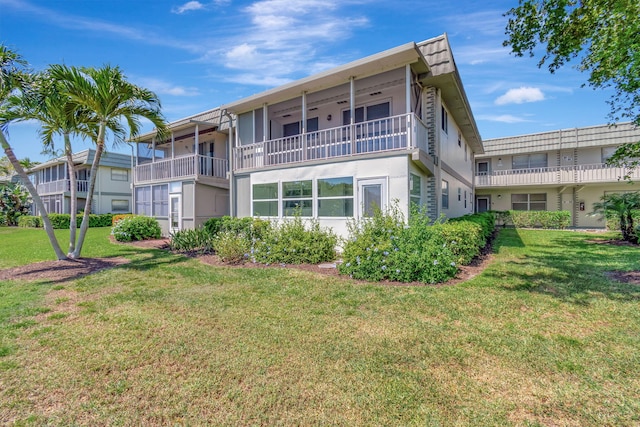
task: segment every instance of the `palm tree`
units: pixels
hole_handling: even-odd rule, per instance
[[[4,45],[0,45],[0,145],[13,168],[31,195],[34,203],[41,214],[45,230],[58,260],[67,259],[55,236],[53,228],[44,205],[35,188],[16,156],[11,146],[5,136],[5,132],[8,125],[12,121],[24,119],[23,100],[29,97],[31,75],[27,69],[27,64],[21,56]]]
[[[126,139],[126,127],[129,131],[129,138],[133,138],[139,134],[141,127],[140,119],[144,118],[152,122],[161,136],[167,134],[165,121],[161,113],[161,103],[156,94],[151,91],[128,82],[121,69],[107,65],[100,68],[80,68],[61,65],[51,65],[50,70],[52,77],[63,85],[65,94],[69,96],[72,104],[87,113],[89,120],[98,126],[94,141],[96,149],[90,172],[90,178],[83,218],[75,250],[71,257],[78,258],[80,254],[89,223],[89,217],[99,162],[104,151],[107,132],[111,132],[114,138],[114,145]]]
[[[634,192],[632,193],[625,193],[619,194],[617,193],[607,194],[601,197],[601,201],[593,204],[593,211],[590,215],[595,215],[599,214],[605,217],[616,216],[619,222],[621,234],[624,240],[634,243],[638,243],[639,237],[635,232],[634,215],[634,211],[640,210],[640,192]]]
[[[37,95],[34,99],[34,104],[31,110],[31,118],[38,120],[41,124],[40,134],[44,147],[49,151],[55,152],[55,136],[62,136],[64,144],[64,154],[66,158],[70,187],[70,238],[67,256],[71,257],[75,250],[77,229],[77,184],[76,167],[73,161],[73,150],[70,137],[74,136],[95,138],[95,123],[91,123],[90,119],[84,110],[78,109],[76,105],[70,102],[70,98],[62,92],[63,88],[60,83],[51,78],[50,73],[46,72],[38,76]]]

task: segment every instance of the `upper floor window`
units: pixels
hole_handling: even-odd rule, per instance
[[[359,107],[355,108],[355,123],[359,123],[365,121],[369,121],[384,118],[390,116],[390,101],[382,103]],[[351,112],[349,109],[343,111],[343,125],[347,125],[350,124]]]
[[[444,132],[448,134],[448,114],[444,106],[441,107],[442,124],[441,122],[442,129]]]
[[[485,161],[481,161],[477,163],[477,174],[480,175],[487,175],[489,171],[489,162]]]
[[[111,180],[114,181],[128,181],[129,177],[128,176],[128,170],[124,169],[116,169],[112,168],[111,171]]]
[[[519,155],[513,156],[512,163],[512,169],[523,169],[540,168],[547,167],[547,156],[546,152],[541,154],[537,154]]]
[[[602,159],[602,163],[606,163],[608,159],[612,157],[617,149],[619,147],[602,147],[602,151],[601,155]]]

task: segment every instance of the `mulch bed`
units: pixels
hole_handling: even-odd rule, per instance
[[[63,282],[76,279],[83,276],[130,262],[130,260],[120,257],[115,258],[82,258],[73,260],[47,261],[30,264],[18,267],[0,270],[0,280],[20,280],[27,281],[46,280],[52,282]],[[247,263],[235,266],[223,263],[216,255],[205,255],[189,254],[204,263],[209,265],[240,268],[292,268],[330,276],[341,277],[335,267],[324,268],[319,265],[268,265],[261,264]],[[493,261],[492,247],[489,243],[483,250],[481,254],[468,265],[460,266],[457,276],[437,286],[446,286],[458,284],[467,281],[481,273]],[[158,249],[169,250],[169,239],[161,239],[124,243],[116,242],[111,235],[111,243],[129,245],[146,249]],[[640,271],[623,272],[614,271],[606,273],[608,277],[623,283],[640,284]],[[596,244],[631,245],[623,240],[608,239],[593,239],[588,242]],[[383,281],[381,285],[394,286],[426,286],[418,282],[406,283]]]

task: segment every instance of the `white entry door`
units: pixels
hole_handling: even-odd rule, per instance
[[[181,195],[170,195],[170,232],[174,232],[180,230],[181,218]]]
[[[386,179],[381,178],[358,181],[358,196],[359,214],[361,218],[366,217],[372,217],[376,209],[380,209],[384,212],[387,208],[387,188]]]

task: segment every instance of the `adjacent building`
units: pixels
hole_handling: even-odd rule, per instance
[[[569,210],[572,214],[572,226],[578,228],[601,228],[606,226],[600,217],[589,215],[593,206],[603,195],[628,191],[639,191],[638,185],[629,184],[623,177],[630,174],[633,180],[640,181],[640,171],[610,166],[605,163],[619,145],[640,141],[640,130],[630,122],[614,126],[604,125],[485,140],[484,144],[485,152],[475,157],[476,211],[495,210]]]
[[[157,217],[165,236],[182,229],[192,229],[203,224],[208,218],[229,215],[229,164],[230,146],[229,141],[233,131],[233,118],[218,108],[173,122],[168,125],[170,133],[164,140],[158,140],[155,131],[137,138],[137,152],[134,170],[134,213]]]
[[[104,152],[101,157],[96,179],[91,212],[96,214],[111,213],[127,213],[132,211],[131,171],[132,157],[124,154]],[[38,165],[29,170],[29,175],[41,198],[48,213],[70,213],[70,183],[66,157],[61,157]],[[95,153],[94,149],[89,149],[73,154],[73,161],[76,167],[78,209],[83,210],[85,205],[91,168]],[[34,212],[37,216],[40,212]]]

